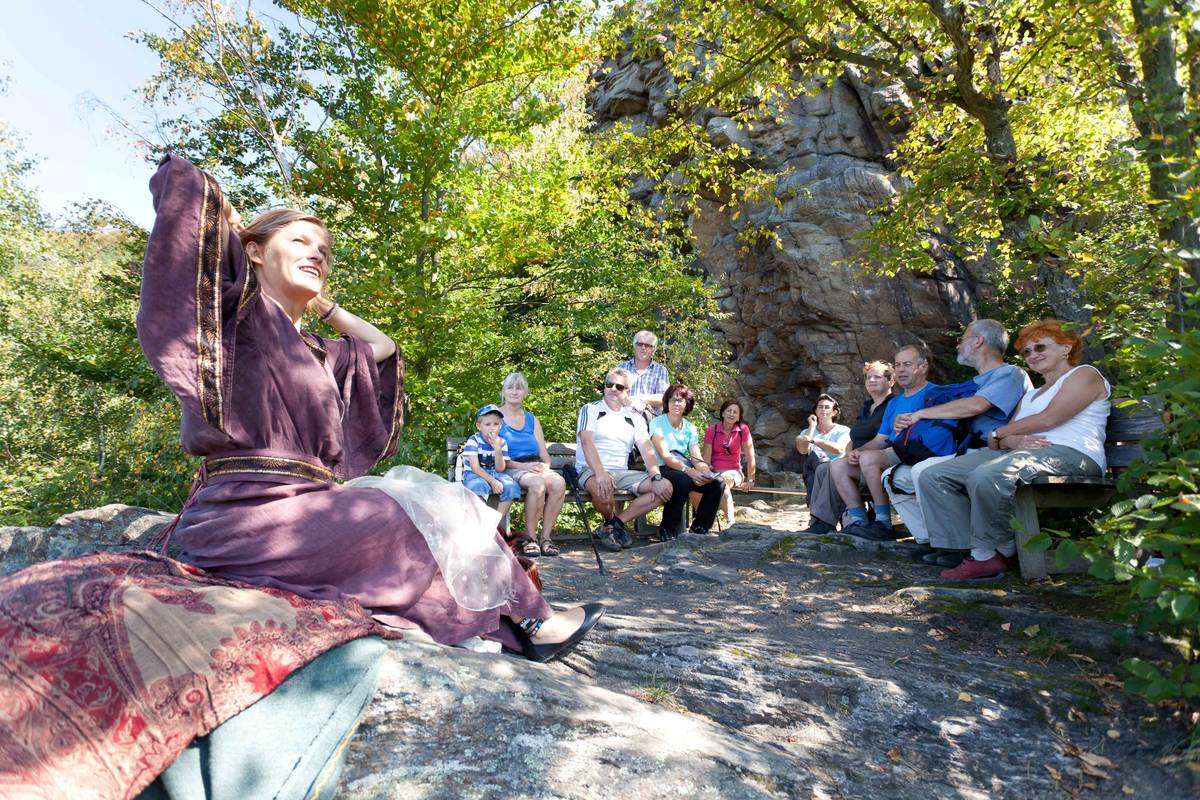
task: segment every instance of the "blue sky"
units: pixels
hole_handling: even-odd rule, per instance
[[[92,97],[133,119],[146,117],[134,93],[156,70],[158,60],[147,48],[126,38],[128,32],[141,29],[165,33],[169,26],[152,8],[136,0],[53,0],[40,3],[26,0],[5,4],[3,24],[0,28],[0,74],[9,77],[8,93],[0,96],[0,116],[21,139],[26,154],[39,160],[30,182],[48,212],[57,214],[72,203],[95,197],[107,201],[147,228],[153,219],[147,184],[153,168],[140,157],[129,138],[114,134],[112,117],[100,110],[88,110]]]

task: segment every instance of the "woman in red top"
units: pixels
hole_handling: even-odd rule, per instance
[[[756,458],[750,429],[743,421],[743,411],[737,400],[730,398],[722,403],[719,413],[720,421],[715,423],[706,430],[702,447],[703,459],[711,465],[715,474],[725,485],[721,506],[729,526],[735,523],[735,508],[731,489],[747,490],[753,486],[756,473]],[[742,468],[743,451],[745,455],[745,472]]]

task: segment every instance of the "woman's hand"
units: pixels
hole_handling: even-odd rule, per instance
[[[815,414],[810,414],[808,418],[808,422],[810,429],[816,426],[818,421]]]
[[[739,484],[735,487],[740,491],[749,491],[753,487],[754,483],[753,479],[749,479]]]

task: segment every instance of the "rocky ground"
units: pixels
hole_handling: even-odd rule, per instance
[[[547,665],[435,646],[414,635],[391,646],[375,700],[351,748],[339,795],[348,798],[924,798],[1191,797],[1195,786],[1181,753],[1186,740],[1185,722],[1168,708],[1153,708],[1120,692],[1118,661],[1128,653],[1161,654],[1160,648],[1106,619],[1106,587],[1080,578],[1026,586],[1015,576],[985,585],[951,585],[908,557],[909,546],[797,533],[808,523],[803,506],[756,502],[736,525],[718,537],[684,537],[668,546],[644,543],[620,554],[605,554],[606,575],[598,574],[590,548],[579,544],[540,564],[551,601],[563,605],[599,598],[610,609],[594,633],[565,661]],[[142,538],[163,518],[132,509],[109,507],[68,517],[52,529],[0,529],[0,568],[6,571],[29,559],[67,554],[95,542]]]

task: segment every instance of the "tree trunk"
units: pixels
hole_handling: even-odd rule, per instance
[[[1179,81],[1173,18],[1168,7],[1145,0],[1131,0],[1142,73],[1142,99],[1145,114],[1154,127],[1141,151],[1149,169],[1151,195],[1158,205],[1159,233],[1166,240],[1184,251],[1184,261],[1194,286],[1200,286],[1200,227],[1180,204],[1181,195],[1187,190],[1189,181],[1195,181],[1195,151],[1188,119],[1185,90]],[[1177,310],[1182,312],[1183,292],[1177,294]]]

